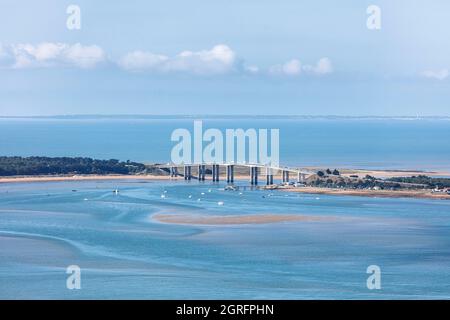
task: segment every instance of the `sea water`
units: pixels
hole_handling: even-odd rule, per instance
[[[0,184],[0,298],[62,298],[66,299],[97,298],[208,299],[213,298],[242,299],[310,299],[314,298],[387,299],[450,298],[450,200],[398,199],[306,194],[245,188],[235,191],[225,190],[223,181],[218,184],[180,181],[97,181]],[[450,122],[442,120],[320,120],[204,119],[204,128],[269,128],[280,128],[280,163],[285,165],[388,169],[450,170]],[[172,129],[192,127],[192,119],[158,119],[97,120],[2,119],[0,123],[0,155],[77,156],[150,162],[168,162],[173,144],[170,140]],[[265,224],[199,225],[161,223],[155,217],[162,214],[174,214],[199,217],[250,215],[296,215],[313,219]],[[81,289],[68,290],[66,268],[72,264],[81,268]],[[381,271],[381,290],[369,290],[366,283],[369,276],[366,272],[369,265],[379,266]]]
[[[280,164],[292,166],[322,166],[343,168],[427,170],[450,171],[450,120],[359,120],[325,119],[237,119],[203,119],[204,128],[216,128],[224,132],[225,129],[280,129]],[[179,127],[193,131],[193,119],[113,119],[0,119],[0,155],[35,156],[79,156],[103,159],[114,159],[165,163],[170,161],[170,152],[175,143],[171,141],[171,132]]]
[[[343,196],[311,195],[291,192],[254,190],[247,188],[234,191],[225,190],[224,183],[184,181],[131,181],[20,183],[0,185],[0,298],[56,298],[71,299],[86,298],[213,299],[310,299],[314,298],[389,299],[450,298],[450,200],[398,199]],[[317,219],[261,224],[215,225],[197,225],[160,223],[154,216],[172,214],[203,217],[270,214],[312,217]],[[66,268],[72,264],[81,268],[81,290],[68,290]],[[378,265],[381,271],[381,290],[369,290],[366,284],[369,275],[366,271],[369,265]]]

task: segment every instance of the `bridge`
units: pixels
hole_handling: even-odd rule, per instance
[[[225,168],[226,183],[234,183],[235,167],[241,167],[248,168],[249,176],[251,185],[258,185],[259,181],[258,179],[260,175],[264,176],[266,181],[266,185],[273,185],[274,175],[281,174],[281,179],[283,183],[289,183],[291,174],[295,176],[296,182],[301,183],[305,181],[306,177],[314,174],[313,172],[289,167],[281,167],[263,165],[259,164],[229,163],[215,164],[217,163],[204,163],[182,164],[179,165],[170,163],[165,165],[156,165],[154,166],[165,171],[169,172],[171,177],[183,176],[185,180],[197,179],[199,181],[205,181],[206,175],[211,175],[213,182],[218,182],[220,179],[221,168]],[[192,175],[192,168],[196,168],[196,175]]]

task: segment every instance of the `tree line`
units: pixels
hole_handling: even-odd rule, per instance
[[[423,184],[428,186],[432,188],[436,187],[441,188],[449,188],[450,186],[450,179],[448,178],[434,178],[424,175],[417,175],[419,176],[405,177],[395,177],[387,179],[388,181],[392,181],[406,183]]]
[[[31,175],[50,175],[73,174],[135,174],[145,172],[146,166],[140,163],[128,161],[123,162],[115,159],[105,160],[100,160],[84,157],[15,157],[0,156],[0,176]]]

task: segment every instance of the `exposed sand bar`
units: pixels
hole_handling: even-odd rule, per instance
[[[415,198],[438,199],[443,199],[450,200],[450,195],[442,193],[433,193],[429,190],[400,190],[396,191],[392,190],[363,190],[335,189],[331,188],[309,187],[287,187],[276,189],[279,190],[311,194],[321,194],[349,196],[379,197],[398,198]]]
[[[156,214],[151,217],[157,221],[165,223],[197,225],[227,225],[250,224],[263,224],[284,222],[297,221],[303,221],[308,222],[326,220],[330,220],[333,218],[327,217],[307,216],[283,214],[238,215],[223,215],[219,216],[203,215],[168,214]]]

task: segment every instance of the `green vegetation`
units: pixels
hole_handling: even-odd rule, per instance
[[[349,178],[338,175],[327,175],[320,170],[316,175],[307,180],[307,185],[318,187],[334,188],[357,189],[401,190],[416,189],[430,189],[437,188],[441,189],[450,188],[450,178],[434,178],[423,175],[408,177],[396,177],[385,179],[379,179],[371,175],[367,175],[363,178],[358,178],[358,176],[354,176]]]
[[[391,181],[403,183],[419,184],[423,184],[431,188],[439,187],[437,188],[449,188],[450,186],[450,178],[433,178],[428,176],[422,175],[418,175],[420,176],[404,177],[395,177],[387,179],[387,181]]]
[[[144,172],[146,168],[144,164],[129,161],[123,162],[114,159],[108,160],[100,160],[78,157],[74,158],[66,157],[57,157],[53,158],[47,157],[3,157],[0,157],[0,176],[31,175],[51,175],[74,174],[135,174]]]
[[[367,179],[355,179],[345,178],[340,176],[320,177],[317,175],[316,177],[312,177],[306,184],[315,187],[335,188],[356,189],[378,189],[382,190],[384,189],[389,190],[393,190],[402,189],[402,184],[395,182],[389,182],[377,180]]]
[[[318,171],[317,174],[320,177],[322,177],[330,175],[339,176],[340,174],[340,172],[336,169],[335,168],[332,172],[329,168],[324,171],[326,172],[322,171]]]

